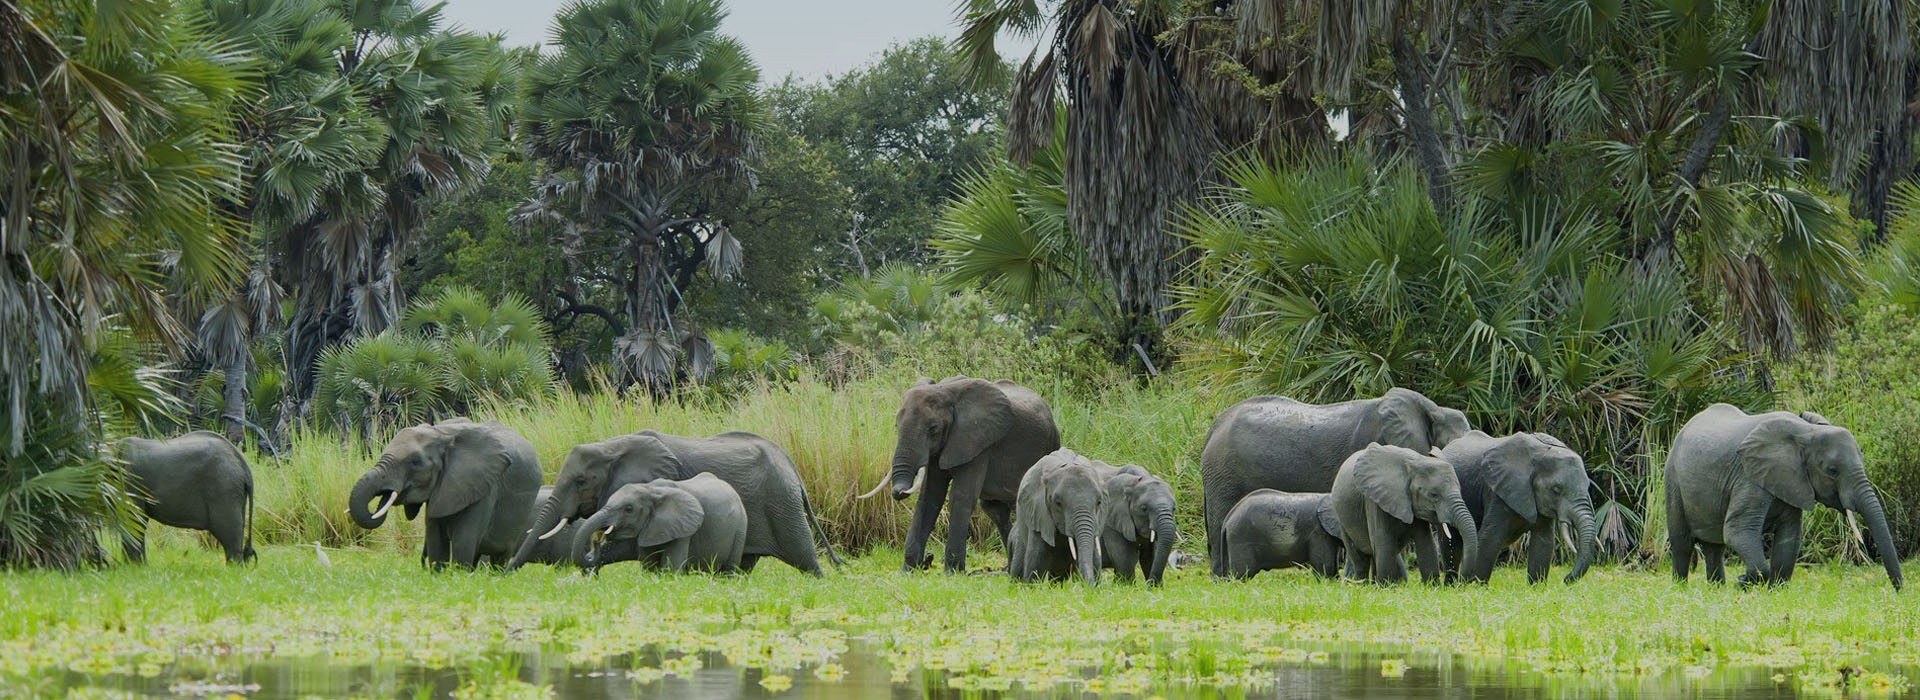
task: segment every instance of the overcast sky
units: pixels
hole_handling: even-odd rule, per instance
[[[754,56],[766,81],[774,82],[791,72],[810,79],[855,68],[892,44],[927,35],[956,36],[954,0],[726,0],[730,12],[722,30],[740,40]],[[452,23],[470,30],[505,34],[510,43],[527,45],[547,42],[552,16],[564,0],[447,0],[444,15]],[[998,46],[1002,55],[1020,61],[1032,47],[1031,41],[1013,48],[1004,38]]]

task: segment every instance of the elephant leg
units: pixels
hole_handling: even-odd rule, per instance
[[[1103,531],[1100,536],[1105,563],[1110,564],[1115,573],[1115,578],[1120,581],[1131,582],[1135,576],[1135,568],[1139,558],[1137,546],[1121,538],[1118,534],[1111,531]]]
[[[246,551],[245,531],[246,525],[244,512],[232,508],[209,513],[209,530],[220,544],[229,563],[239,563],[247,560],[251,555]]]
[[[1769,552],[1770,578],[1774,583],[1785,583],[1789,581],[1793,573],[1801,547],[1803,530],[1802,522],[1803,512],[1795,508],[1787,508],[1772,526],[1773,543]]]
[[[1736,490],[1729,503],[1724,529],[1727,547],[1742,559],[1746,569],[1739,582],[1743,585],[1766,582],[1767,578],[1765,549],[1763,537],[1766,521],[1766,515],[1774,500],[1771,494],[1758,486],[1745,486]]]
[[[1309,543],[1309,565],[1318,575],[1328,578],[1335,578],[1339,577],[1337,545],[1330,537],[1321,536],[1313,538]]]
[[[123,554],[130,563],[137,564],[145,563],[145,529],[151,526],[153,521],[137,516],[139,520],[137,531],[130,530],[122,536]]]
[[[1407,576],[1401,551],[1403,544],[1399,532],[1401,524],[1376,506],[1368,505],[1366,509],[1373,561],[1373,580],[1379,583],[1402,583]]]
[[[1527,563],[1528,583],[1537,585],[1545,580],[1549,572],[1555,545],[1554,520],[1543,519],[1540,524],[1530,528],[1527,549]]]
[[[1220,483],[1216,485],[1210,484],[1203,474],[1203,503],[1210,569],[1213,576],[1225,578],[1228,574],[1228,558],[1222,555],[1228,550],[1223,530],[1225,518],[1246,493],[1236,484]]]
[[[824,576],[816,552],[813,533],[804,510],[790,510],[768,519],[776,524],[772,532],[773,538],[774,557],[808,574],[818,577]]]
[[[980,506],[994,524],[999,532],[1003,546],[1010,552],[1012,547],[1011,540],[1011,503],[999,501],[981,501]]]
[[[923,482],[905,544],[903,571],[911,571],[926,567],[925,554],[926,544],[945,500],[951,475],[947,470],[929,466]]]
[[[1725,579],[1724,559],[1725,545],[1721,544],[1700,542],[1699,544],[1705,576],[1710,583],[1723,583]]]
[[[1346,550],[1346,579],[1360,581],[1368,579],[1371,574],[1370,569],[1371,553],[1362,552],[1359,548],[1348,546]]]
[[[743,553],[740,558],[739,570],[743,573],[747,573],[751,571],[760,559],[761,555],[748,553]]]
[[[1444,578],[1443,567],[1435,544],[1436,528],[1423,524],[1417,524],[1412,531],[1416,562],[1421,574],[1422,582],[1429,585],[1443,582]]]
[[[423,549],[423,557],[428,568],[435,571],[443,569],[449,559],[449,542],[445,532],[446,526],[442,519],[436,518],[428,518],[426,522]]]
[[[967,544],[970,537],[973,511],[979,500],[988,466],[983,457],[974,462],[961,466],[954,471],[947,500],[949,530],[945,546],[945,570],[949,573],[962,573],[965,569]]]
[[[1673,575],[1676,581],[1686,581],[1695,557],[1693,536],[1676,486],[1668,473],[1665,484],[1667,528]]]
[[[669,570],[678,573],[688,571],[690,562],[689,538],[683,538],[671,541],[667,544],[664,552]]]
[[[1468,580],[1482,583],[1490,580],[1495,561],[1500,551],[1507,544],[1511,527],[1515,521],[1515,514],[1497,499],[1492,499],[1485,510],[1477,529],[1477,549],[1475,562],[1462,562],[1462,576]]]

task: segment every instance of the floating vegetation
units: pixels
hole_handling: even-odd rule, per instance
[[[426,573],[408,554],[346,550],[324,568],[293,550],[267,550],[254,567],[228,567],[198,550],[157,548],[148,565],[76,574],[0,573],[0,686],[67,673],[188,683],[193,695],[225,695],[216,666],[266,658],[313,658],[332,665],[440,669],[456,678],[459,698],[546,698],[555,692],[538,672],[519,668],[519,654],[537,654],[648,686],[722,666],[743,671],[767,693],[801,684],[852,682],[849,649],[859,648],[869,681],[966,691],[1082,692],[1136,696],[1255,691],[1272,686],[1277,669],[1361,668],[1390,683],[1413,671],[1471,661],[1544,678],[1626,679],[1663,677],[1701,683],[1728,669],[1750,669],[1764,685],[1851,696],[1910,692],[1908,672],[1920,654],[1920,613],[1865,568],[1813,566],[1778,590],[1673,583],[1662,573],[1602,568],[1575,586],[1527,586],[1520,575],[1498,576],[1490,586],[1381,588],[1279,573],[1242,583],[1216,582],[1194,569],[1174,573],[1163,587],[1017,585],[1002,577],[894,573],[895,555],[879,552],[818,580],[771,562],[745,577],[668,576],[631,567],[608,567],[595,579],[537,565],[514,573]]]

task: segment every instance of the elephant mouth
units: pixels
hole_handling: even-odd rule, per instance
[[[926,478],[927,468],[922,466],[910,480],[905,473],[896,473],[891,480],[891,495],[896,500],[903,500],[909,496],[919,492]]]
[[[401,492],[389,489],[374,493],[375,499],[380,505],[371,513],[371,518],[377,520],[384,518],[391,509],[399,500]]]

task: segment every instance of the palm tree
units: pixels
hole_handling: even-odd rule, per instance
[[[349,29],[349,42],[333,52],[334,78],[369,117],[368,122],[377,129],[370,160],[320,189],[311,215],[280,232],[276,270],[282,285],[293,290],[295,304],[287,335],[291,396],[303,398],[311,395],[313,374],[321,349],[353,336],[377,333],[395,322],[404,306],[395,277],[400,258],[421,226],[425,206],[478,181],[487,171],[490,156],[504,147],[518,72],[518,62],[492,37],[440,28],[439,6],[419,6],[411,0],[349,0],[335,7]]]
[[[200,300],[224,295],[245,270],[245,234],[228,213],[239,192],[240,152],[221,115],[245,86],[242,58],[202,32],[202,18],[167,1],[116,6],[108,22],[94,3],[81,0],[8,0],[0,5],[0,120],[0,229],[0,566],[32,564],[70,566],[98,558],[95,527],[122,524],[125,504],[95,446],[100,436],[86,414],[90,404],[89,373],[102,331],[116,319],[152,339],[179,340],[186,334],[165,299],[175,289]]]
[[[627,320],[615,345],[615,363],[625,375],[659,389],[672,381],[682,352],[704,350],[703,338],[673,318],[683,295],[700,269],[723,278],[738,269],[742,247],[716,212],[717,205],[740,196],[753,184],[750,165],[757,156],[753,138],[764,119],[755,88],[759,72],[739,43],[717,32],[725,11],[713,0],[590,0],[567,6],[555,20],[554,39],[560,51],[544,56],[529,73],[522,126],[528,150],[545,170],[519,221],[557,223],[576,279],[584,278],[588,250],[603,250],[621,259],[617,268],[601,272],[624,297],[619,315]]]

